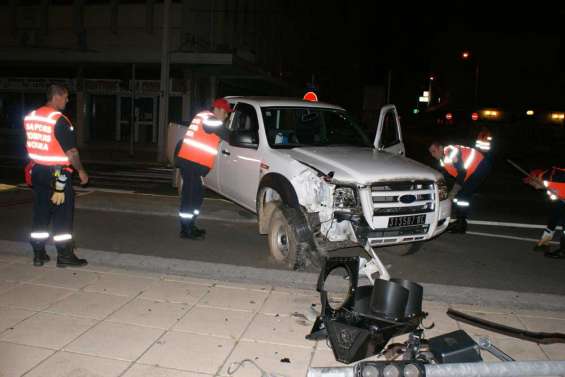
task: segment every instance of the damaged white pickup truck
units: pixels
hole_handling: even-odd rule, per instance
[[[394,106],[386,106],[382,108],[374,142],[370,141],[358,125],[343,108],[325,103],[290,99],[262,97],[227,97],[235,108],[226,126],[230,131],[230,139],[221,143],[215,166],[205,178],[205,186],[257,214],[260,234],[267,234],[270,253],[278,261],[294,269],[301,269],[310,262],[315,263],[330,250],[360,245],[366,249],[372,259],[366,267],[380,273],[380,278],[388,278],[386,270],[371,248],[427,240],[444,231],[449,223],[451,207],[445,183],[438,172],[404,156],[404,148],[398,116]]]

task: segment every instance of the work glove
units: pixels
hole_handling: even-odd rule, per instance
[[[64,203],[65,197],[65,196],[64,192],[61,192],[55,191],[52,196],[51,198],[51,202],[56,205],[58,206]]]
[[[454,199],[462,188],[462,186],[457,183],[455,183],[452,188],[450,192],[449,193],[448,198],[452,200],[453,199]]]
[[[68,176],[64,174],[58,168],[53,175],[54,180],[53,183],[53,188],[54,192],[51,198],[51,202],[57,206],[63,204],[65,199],[64,190],[68,180]]]

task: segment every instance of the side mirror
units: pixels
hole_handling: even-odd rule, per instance
[[[230,134],[229,139],[229,145],[236,146],[246,148],[257,148],[258,146],[257,134],[253,131],[235,131]]]

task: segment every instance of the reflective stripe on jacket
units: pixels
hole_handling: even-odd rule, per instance
[[[218,136],[212,133],[207,133],[204,129],[204,124],[207,122],[215,126],[218,121],[214,118],[214,114],[208,111],[204,111],[196,115],[189,126],[178,154],[178,157],[200,164],[211,169],[214,165],[218,151],[218,146],[221,140]]]
[[[563,168],[554,167],[546,171],[542,174],[543,184],[548,190],[546,191],[549,198],[554,201],[559,199],[561,200],[565,200],[565,169]]]
[[[455,164],[455,159],[458,155],[461,158],[462,166],[466,173],[464,179],[465,181],[473,174],[484,157],[482,153],[473,148],[457,145],[450,145],[445,147],[444,148],[444,156],[440,161],[440,163],[451,176],[457,177],[459,173]]]
[[[477,137],[475,144],[475,148],[476,148],[484,152],[488,152],[491,148],[492,136],[489,131],[481,131]]]
[[[24,127],[26,134],[26,148],[30,159],[38,164],[52,166],[56,165],[69,166],[70,162],[67,156],[55,136],[55,126],[62,113],[46,106],[43,106],[27,115],[24,119]]]

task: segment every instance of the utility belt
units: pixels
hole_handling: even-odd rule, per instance
[[[31,160],[25,167],[25,176],[26,184],[31,187],[32,185],[32,169],[37,166],[40,169],[49,171],[52,177],[51,186],[55,192],[64,192],[65,187],[67,183],[71,178],[74,170],[71,166],[49,165],[45,165],[39,164]]]

